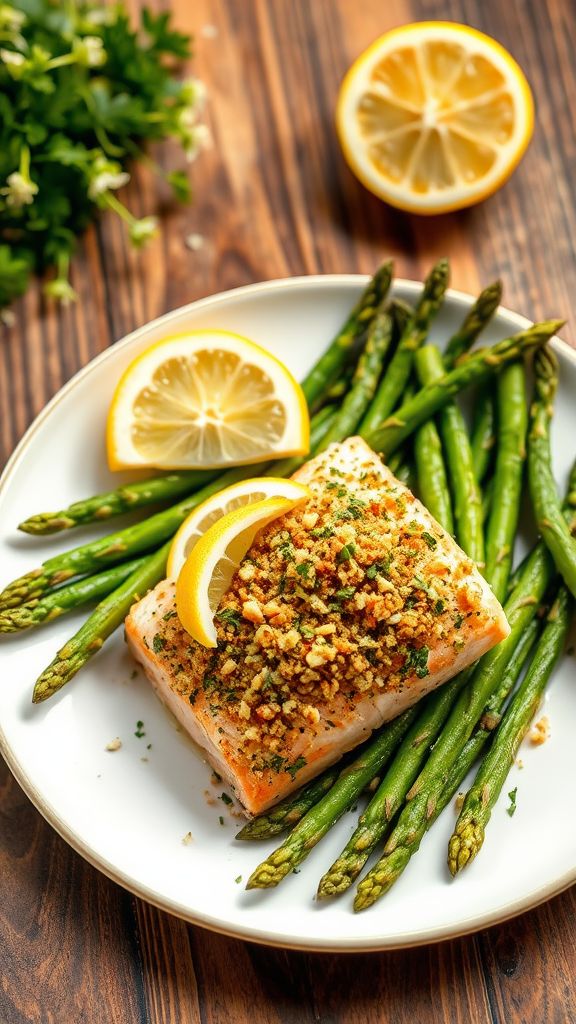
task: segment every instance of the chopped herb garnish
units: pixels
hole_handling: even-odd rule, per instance
[[[137,738],[143,738],[146,734],[144,730],[144,725],[143,721],[139,720],[136,724],[136,730],[134,734]]]
[[[296,565],[296,571],[298,575],[304,578],[308,578],[311,569],[313,569],[313,564],[309,561],[305,561]]]
[[[327,525],[326,527],[313,529],[311,532],[311,536],[316,539],[327,539],[333,536],[335,531],[332,526]]]
[[[227,793],[223,792],[222,793],[220,797],[220,798],[224,804],[228,806],[233,804],[233,800],[232,799]]]
[[[511,818],[513,816],[517,808],[516,797],[517,799],[517,786],[507,794],[510,800],[510,804],[506,811]]]
[[[175,617],[176,617],[177,613],[175,610],[172,610],[163,615],[163,619],[164,621],[168,621]]]
[[[303,637],[307,639],[312,639],[315,635],[315,630],[305,624],[298,624],[297,628]]]
[[[242,881],[242,875],[238,875],[235,879],[235,883],[239,885]]]
[[[440,599],[437,599],[434,605],[434,613],[436,614],[440,614],[443,612],[444,608],[444,601]]]
[[[147,750],[151,750],[152,748],[152,744],[150,743],[148,743],[146,747]]]
[[[459,614],[454,621],[454,629],[459,630],[464,620],[464,616],[461,614]]]
[[[224,819],[222,815],[220,815],[219,818],[219,824],[222,826],[224,826]]]
[[[424,678],[429,674],[428,663],[429,648],[425,645],[419,648],[411,648],[408,652],[406,660],[400,671],[403,676],[410,671],[414,671],[419,678]]]
[[[356,550],[355,544],[352,543],[345,545],[341,548],[336,557],[337,562],[340,563],[350,560],[353,556]]]
[[[338,519],[349,520],[355,520],[361,518],[363,512],[366,507],[366,503],[356,497],[352,497],[345,509],[338,513]]]
[[[167,640],[160,634],[158,633],[154,635],[152,643],[153,650],[156,654],[163,650],[166,646]]]
[[[337,591],[336,595],[336,600],[340,602],[340,601],[347,600],[353,597],[356,591],[353,586],[348,586],[341,589]]]
[[[393,557],[390,553],[383,562],[378,563],[374,563],[366,569],[366,577],[372,580],[376,578],[376,576],[381,575],[387,576],[393,562]]]
[[[292,779],[294,779],[298,771],[308,763],[304,757],[300,756],[292,765],[287,765],[286,770],[290,775]]]
[[[422,532],[422,538],[430,549],[433,549],[437,547],[437,540],[431,534],[427,532]]]
[[[226,608],[216,613],[216,617],[221,621],[235,630],[239,629],[241,624],[239,612],[237,610],[230,608]]]

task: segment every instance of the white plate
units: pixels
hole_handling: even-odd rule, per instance
[[[451,882],[445,864],[446,843],[454,821],[453,808],[447,809],[394,889],[372,910],[354,916],[349,895],[328,905],[313,902],[316,883],[348,837],[356,819],[349,813],[317,847],[296,876],[291,876],[275,891],[245,893],[241,882],[274,844],[241,844],[234,841],[237,823],[210,782],[210,771],[184,734],[177,731],[140,672],[132,679],[133,667],[120,632],[58,697],[35,708],[30,702],[33,681],[61,644],[83,621],[81,612],[24,635],[4,638],[0,646],[0,735],[2,751],[21,786],[53,827],[86,859],[139,896],[194,923],[251,940],[297,948],[348,951],[399,947],[460,935],[518,913],[557,893],[576,880],[576,816],[565,812],[565,784],[572,777],[576,704],[573,657],[563,660],[546,701],[553,737],[541,748],[522,747],[523,770],[514,767],[504,791],[518,787],[518,810],[512,819],[506,814],[507,792],[495,808],[483,852],[461,878]],[[33,511],[54,508],[114,484],[104,465],[104,421],[114,382],[134,355],[163,334],[192,327],[227,328],[249,336],[281,357],[300,378],[334,335],[366,281],[358,276],[300,278],[251,286],[195,303],[149,324],[97,358],[61,391],[31,427],[7,467],[0,490],[0,586],[33,567],[49,554],[91,536],[86,530],[43,541],[16,534],[15,525]],[[554,427],[555,470],[563,487],[576,445],[576,355],[561,342],[562,379]],[[434,327],[432,339],[441,342],[460,320],[471,299],[451,291]],[[527,324],[523,319],[502,309],[485,339],[491,342]],[[395,292],[410,301],[420,285],[398,281]],[[118,735],[124,744],[117,753],[105,752],[105,745]],[[137,719],[144,721],[145,738],[135,737]],[[183,846],[182,839],[190,830],[194,841]]]

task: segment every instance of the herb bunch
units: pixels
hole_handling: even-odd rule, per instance
[[[25,291],[30,275],[55,266],[57,274],[43,286],[45,293],[66,302],[76,298],[69,280],[69,267],[77,237],[102,209],[111,209],[125,221],[131,242],[139,247],[154,235],[158,222],[151,215],[138,220],[121,202],[115,192],[129,180],[128,164],[142,159],[162,173],[144,149],[147,142],[175,137],[190,162],[209,140],[207,127],[198,121],[204,97],[203,84],[196,79],[178,80],[178,65],[191,57],[191,37],[172,28],[169,14],[142,10],[140,24],[133,29],[123,3],[105,7],[97,0],[17,0],[8,4],[0,1],[0,309]],[[165,175],[177,199],[187,201],[191,189],[185,169]]]

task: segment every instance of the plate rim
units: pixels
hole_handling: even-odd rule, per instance
[[[63,840],[80,856],[114,882],[144,901],[189,923],[226,936],[272,947],[309,952],[335,953],[374,952],[407,948],[459,938],[511,919],[538,906],[560,894],[576,882],[576,866],[547,885],[541,886],[513,902],[460,923],[399,934],[395,940],[374,937],[336,938],[328,942],[282,938],[255,927],[226,927],[220,918],[191,912],[190,908],[136,881],[94,850],[64,820],[33,783],[12,750],[0,722],[0,752],[16,781],[38,811]],[[56,406],[97,366],[111,358],[120,350],[128,347],[152,329],[165,325],[190,311],[216,306],[242,296],[293,288],[325,286],[337,287],[367,284],[370,274],[313,274],[257,282],[207,296],[178,307],[142,325],[109,346],[74,374],[55,394],[33,420],[9,457],[0,476],[0,502],[16,468],[37,433]],[[507,318],[523,330],[533,322],[505,306],[499,306],[495,314]],[[552,343],[556,350],[576,366],[576,349],[563,339],[555,336]],[[471,306],[476,297],[461,290],[449,288],[445,297],[464,307]],[[393,285],[418,293],[423,283],[404,278],[394,278]]]

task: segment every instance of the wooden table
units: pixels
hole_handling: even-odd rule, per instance
[[[60,311],[46,304],[35,286],[15,309],[16,322],[0,342],[0,458],[7,457],[34,416],[63,382],[100,351],[146,320],[193,299],[249,282],[316,272],[370,272],[383,254],[394,256],[399,275],[419,279],[440,254],[451,257],[454,286],[471,291],[499,275],[504,279],[506,304],[530,317],[570,315],[576,288],[576,210],[575,165],[576,22],[572,0],[443,0],[194,0],[173,0],[177,21],[196,35],[196,71],[208,84],[215,147],[192,168],[197,200],[191,208],[165,208],[160,238],[139,256],[129,251],[119,223],[106,217],[82,241],[72,274],[80,303]],[[206,932],[150,907],[113,884],[73,853],[42,819],[4,768],[1,775],[0,884],[0,1021],[4,1024],[117,1024],[226,1024],[272,1024],[405,1022],[576,1022],[576,903],[574,889],[518,919],[467,938],[409,951],[340,957],[269,950]],[[465,20],[495,35],[517,57],[532,82],[537,104],[536,134],[527,156],[509,184],[490,200],[469,212],[427,220],[398,214],[377,201],[355,181],[342,161],[332,124],[337,85],[352,58],[385,29],[418,18]],[[137,170],[126,199],[137,213],[167,206],[167,196],[151,177]],[[198,251],[187,250],[184,240],[192,232],[204,239]],[[575,320],[562,331],[566,339],[576,340]],[[173,166],[177,154],[165,150],[161,158]]]

